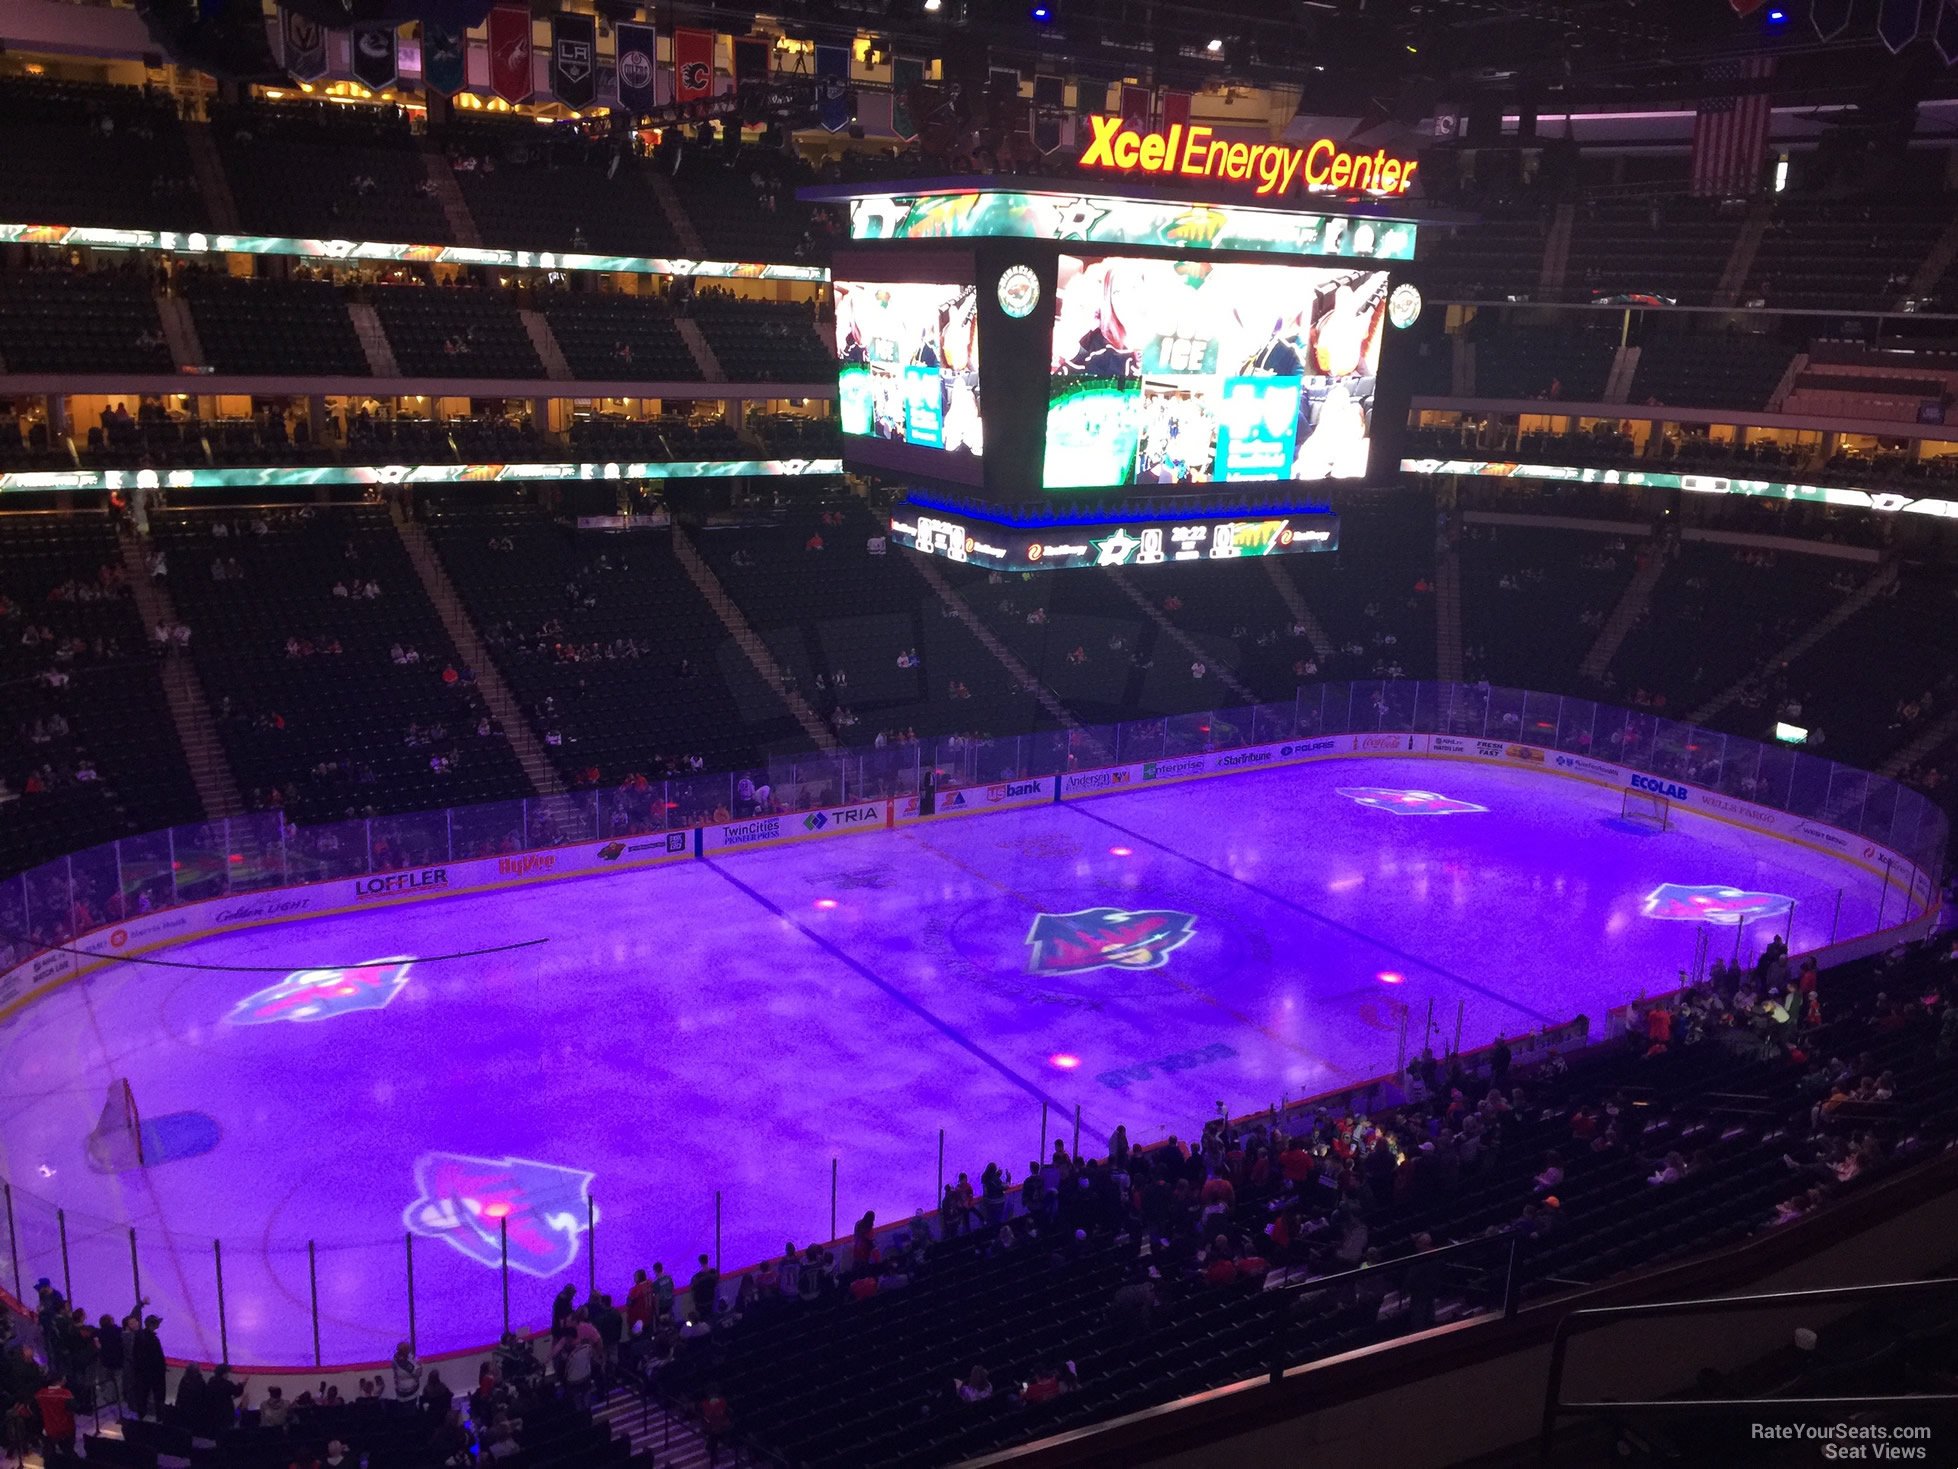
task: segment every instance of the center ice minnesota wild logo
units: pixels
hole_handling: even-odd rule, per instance
[[[1127,910],[1110,907],[1099,907],[1063,914],[1038,913],[1025,940],[1030,947],[1029,972],[1049,974],[1079,973],[1105,967],[1133,970],[1163,968],[1170,953],[1194,935],[1194,914],[1164,910]]]

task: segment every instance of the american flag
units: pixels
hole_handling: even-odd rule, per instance
[[[1773,72],[1773,58],[1760,56],[1711,64],[1704,74],[1709,93],[1703,97],[1696,112],[1692,144],[1691,190],[1695,195],[1730,196],[1753,193],[1760,181],[1771,113],[1771,100],[1765,84]]]

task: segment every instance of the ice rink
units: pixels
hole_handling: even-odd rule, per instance
[[[130,1308],[132,1250],[171,1355],[215,1359],[221,1351],[213,1241],[222,1241],[226,1341],[234,1363],[310,1363],[315,1278],[325,1363],[379,1361],[408,1330],[405,1235],[414,1232],[416,1334],[424,1355],[492,1340],[502,1324],[497,1262],[508,1230],[512,1320],[539,1326],[559,1284],[585,1285],[594,1251],[600,1287],[621,1300],[632,1270],[661,1261],[683,1279],[717,1241],[727,1269],[830,1235],[832,1166],[842,1232],[867,1208],[885,1222],[933,1204],[942,1128],[947,1180],[996,1160],[1020,1177],[1047,1129],[1095,1153],[1118,1123],[1139,1143],[1197,1130],[1221,1103],[1238,1114],[1392,1069],[1405,1005],[1415,1052],[1432,1004],[1437,1046],[1477,1044],[1672,987],[1704,931],[1716,956],[1753,951],[1791,924],[1796,951],[1876,927],[1881,880],[1861,866],[1675,808],[1671,831],[1624,824],[1617,790],[1464,761],[1336,761],[765,850],[653,870],[432,901],[215,937],[149,956],[188,968],[129,963],[53,992],[0,1031],[6,1104],[0,1129],[25,1281],[64,1278],[54,1205],[64,1208],[76,1301],[94,1314]],[[83,1149],[111,1078],[131,1080],[154,1157],[142,1171],[98,1173]],[[443,957],[504,942],[528,944],[487,958]]]

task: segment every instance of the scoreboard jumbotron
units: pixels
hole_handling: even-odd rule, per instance
[[[1300,148],[1218,141],[1201,128],[1135,137],[1110,126],[1096,130],[1110,159],[1134,159],[1150,179],[1097,190],[1064,189],[1057,180],[1009,178],[804,189],[803,198],[848,209],[851,237],[831,262],[844,467],[903,484],[906,497],[891,514],[891,539],[915,550],[1006,572],[1137,565],[1336,550],[1339,524],[1312,487],[1391,476],[1409,395],[1399,363],[1420,313],[1420,293],[1408,278],[1418,227],[1398,199],[1415,173],[1412,161],[1346,153],[1326,140]],[[1178,196],[1187,179],[1238,179],[1261,203],[1246,205]],[[1309,208],[1270,207],[1295,184]]]

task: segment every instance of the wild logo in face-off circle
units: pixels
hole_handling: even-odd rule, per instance
[[[567,1269],[578,1257],[579,1237],[588,1223],[587,1196],[594,1174],[537,1161],[507,1157],[498,1159],[439,1152],[425,1155],[416,1163],[415,1178],[420,1197],[403,1212],[404,1224],[416,1234],[445,1242],[483,1265],[500,1266],[506,1237],[510,1267],[540,1277]]]
[[[1030,948],[1028,972],[1042,974],[1074,974],[1106,967],[1135,970],[1164,967],[1169,954],[1194,936],[1194,915],[1166,910],[1128,910],[1100,907],[1063,914],[1038,914],[1025,939]]]
[[[1794,901],[1787,896],[1717,885],[1687,885],[1667,883],[1653,890],[1643,901],[1643,916],[1659,919],[1709,922],[1731,925],[1788,912]]]
[[[349,967],[300,970],[238,1002],[229,1018],[233,1025],[267,1024],[282,1021],[317,1021],[355,1012],[385,1008],[406,985],[413,958],[397,955]]]

